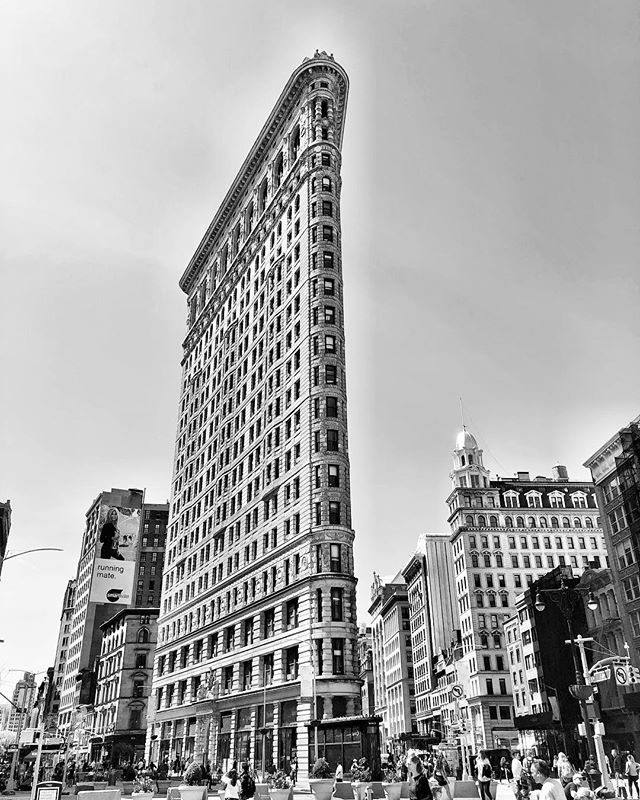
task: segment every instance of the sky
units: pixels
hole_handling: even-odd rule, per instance
[[[0,500],[11,499],[13,514],[9,550],[59,546],[64,552],[36,553],[6,562],[0,582],[0,687],[9,690],[22,670],[41,671],[53,663],[64,588],[75,572],[86,511],[97,494],[112,487],[145,487],[152,503],[169,499],[186,305],[179,278],[292,71],[318,48],[334,54],[350,76],[343,154],[342,229],[352,494],[359,617],[366,621],[372,571],[391,576],[409,560],[420,532],[445,532],[452,453],[463,398],[465,422],[485,450],[485,464],[499,476],[522,470],[549,476],[553,463],[566,463],[572,478],[588,478],[582,462],[640,411],[639,339],[640,165],[640,16],[633,0],[484,0],[243,1],[5,0],[0,6],[0,85],[3,101],[0,156],[0,350],[3,382],[0,398]]]

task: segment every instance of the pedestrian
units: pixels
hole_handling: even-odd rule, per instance
[[[343,768],[341,763],[338,763],[336,768],[335,775],[335,781],[336,783],[343,782],[344,777],[344,773]]]
[[[480,750],[479,754],[476,760],[476,771],[477,783],[481,800],[493,800],[490,789],[491,781],[493,772],[491,763],[488,758],[485,750]]]
[[[417,755],[412,755],[408,760],[407,766],[410,777],[409,782],[409,794],[410,800],[434,800],[429,783],[429,780],[425,772],[421,761]]]
[[[581,772],[576,772],[573,777],[572,781],[565,786],[564,789],[566,800],[575,800],[577,794],[579,789],[586,787],[588,788],[588,780],[586,774]]]
[[[239,781],[240,787],[239,792],[241,800],[248,800],[254,797],[256,790],[256,784],[254,779],[250,773],[249,765],[247,762],[243,762],[241,767],[242,771]]]
[[[561,782],[563,787],[571,782],[575,771],[571,763],[568,758],[563,752],[559,752],[557,765],[558,777]]]
[[[507,758],[504,754],[500,760],[500,781],[501,783],[504,777],[504,781],[508,783],[509,779],[509,767]]]
[[[296,756],[293,756],[291,760],[290,767],[290,778],[293,786],[296,785],[298,769],[298,761]]]
[[[547,762],[540,759],[534,759],[531,768],[532,777],[535,782],[542,785],[539,795],[539,800],[566,800],[563,788],[559,780],[550,777],[551,769]]]
[[[448,776],[448,765],[444,757],[440,756],[436,761],[433,768],[433,777],[442,791],[444,789],[447,796],[448,800],[453,800],[447,778]]]
[[[238,774],[236,769],[233,766],[223,778],[223,783],[225,784],[224,795],[225,800],[229,798],[233,800],[239,800],[240,796],[240,787],[238,779]],[[234,760],[234,765],[237,764]]]
[[[633,797],[633,787],[635,787],[637,797],[640,798],[640,791],[638,787],[638,768],[639,766],[634,757],[630,752],[627,756],[627,760],[625,766],[625,776],[627,777],[629,793],[629,798]]]

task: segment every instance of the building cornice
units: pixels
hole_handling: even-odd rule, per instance
[[[340,92],[337,99],[334,117],[335,135],[335,142],[340,148],[348,93],[348,77],[343,68],[330,56],[325,53],[316,53],[313,58],[307,58],[292,74],[221,204],[219,209],[190,261],[179,282],[180,287],[187,295],[191,290],[195,279],[211,254],[218,236],[237,212],[238,203],[253,179],[258,168],[279,134],[306,84],[325,73],[332,72],[341,79],[339,86]]]

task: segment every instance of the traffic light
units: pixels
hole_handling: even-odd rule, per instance
[[[640,684],[640,669],[636,668],[637,667],[628,666],[628,685],[636,684]]]

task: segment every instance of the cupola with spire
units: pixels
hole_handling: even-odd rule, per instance
[[[457,434],[455,448],[453,453],[454,465],[453,471],[450,475],[454,488],[480,488],[489,486],[490,471],[483,466],[483,452],[479,447],[475,437],[463,424],[463,429]]]

